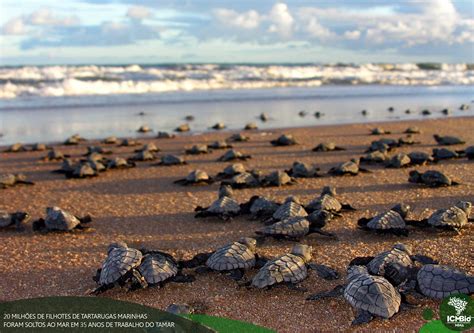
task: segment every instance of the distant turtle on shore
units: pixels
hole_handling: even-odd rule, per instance
[[[244,128],[244,130],[257,130],[258,128],[257,124],[252,122],[251,123],[247,123]]]
[[[381,150],[377,150],[375,151],[369,152],[365,155],[360,158],[360,163],[372,164],[375,163],[386,163],[389,159],[389,157],[386,150],[380,151]]]
[[[227,185],[228,185],[235,189],[251,188],[260,186],[261,184],[259,180],[253,173],[249,172],[243,172],[241,173],[235,174],[231,179],[227,180],[224,180],[220,183]]]
[[[70,157],[70,155],[66,155],[64,154],[60,151],[56,149],[52,149],[45,155],[47,156],[42,157],[41,160],[46,161],[61,161],[65,159]]]
[[[191,130],[189,124],[183,124],[181,125],[176,128],[175,129],[176,132],[189,132]]]
[[[381,127],[378,127],[371,129],[370,134],[373,135],[380,135],[391,134],[391,132],[389,131],[387,131]]]
[[[137,132],[142,133],[147,133],[153,131],[150,127],[146,125],[143,125],[139,127],[137,131]]]
[[[424,152],[416,151],[407,154],[410,159],[410,164],[413,165],[423,165],[431,163],[435,160],[433,158],[431,155]]]
[[[29,213],[24,212],[20,212],[8,213],[7,211],[1,210],[0,211],[0,229],[6,229],[11,227],[15,227],[17,231],[24,231],[25,229],[24,225],[29,221],[30,217]]]
[[[141,150],[135,153],[130,159],[132,161],[152,161],[156,159],[156,157],[154,153],[152,151],[145,149],[146,150]]]
[[[292,168],[286,171],[287,174],[292,177],[297,178],[306,178],[321,177],[323,176],[319,174],[320,168],[303,163],[304,162],[295,161],[292,166]]]
[[[146,144],[140,149],[135,150],[135,152],[146,151],[153,152],[153,153],[162,151],[152,142],[150,142]]]
[[[89,178],[98,176],[98,171],[97,171],[93,168],[91,164],[87,163],[80,162],[78,163],[70,166],[70,168],[66,169],[64,164],[61,170],[64,170],[64,175],[65,173],[66,178],[74,178],[78,179]]]
[[[458,145],[463,144],[466,142],[465,141],[458,137],[452,136],[442,136],[435,134],[433,136],[436,142],[440,145]]]
[[[102,143],[107,144],[117,144],[118,140],[116,136],[108,136],[110,137],[106,137],[102,142]]]
[[[45,219],[41,218],[33,222],[33,231],[43,231],[47,232],[52,231],[65,231],[86,230],[91,228],[87,225],[92,221],[91,215],[87,215],[81,218],[74,215],[70,213],[65,211],[58,207],[46,207],[46,215]]]
[[[269,120],[270,119],[268,115],[267,114],[263,112],[264,113],[261,113],[259,117],[262,122],[265,122]]]
[[[238,133],[234,134],[227,139],[228,140],[231,142],[246,142],[250,140],[250,137],[245,135],[241,133]]]
[[[24,146],[20,143],[15,143],[5,150],[5,152],[15,153],[19,152],[23,152],[27,151],[26,147]]]
[[[321,152],[338,151],[342,151],[346,150],[345,148],[338,146],[333,142],[324,142],[317,145],[317,146],[312,149],[312,151],[317,152]]]
[[[27,177],[23,174],[18,173],[20,174],[6,174],[0,175],[0,188],[5,189],[9,187],[13,187],[19,185],[33,185],[36,183],[27,180]]]
[[[325,186],[322,190],[321,194],[308,203],[305,207],[306,211],[311,213],[315,211],[320,211],[322,210],[330,212],[336,216],[340,216],[341,211],[345,210],[348,211],[355,211],[356,209],[347,203],[341,203],[336,197],[337,193],[335,188],[330,186]]]
[[[234,177],[236,175],[241,174],[247,172],[246,168],[245,167],[242,163],[236,163],[226,166],[223,170],[223,171],[218,173],[216,177],[218,179],[226,179]]]
[[[239,160],[243,160],[244,161],[251,158],[251,157],[252,156],[243,154],[240,152],[232,149],[230,150],[229,150],[220,157],[219,157],[217,161],[224,162]]]
[[[195,218],[201,218],[214,216],[219,218],[225,221],[229,220],[234,217],[239,215],[241,212],[241,208],[237,201],[232,198],[228,196],[227,192],[219,191],[219,196],[217,200],[212,203],[209,207],[205,207],[197,206],[195,209]]]
[[[107,162],[107,169],[127,169],[136,167],[136,166],[135,162],[119,157],[115,157]]]
[[[112,154],[112,151],[110,150],[104,149],[103,147],[97,146],[89,146],[88,145],[86,154],[83,156],[88,156],[95,153],[100,154],[108,155]]]
[[[411,160],[409,156],[407,154],[403,153],[399,153],[389,158],[391,159],[386,160],[385,165],[386,168],[401,168],[411,166]]]
[[[399,147],[403,146],[407,146],[411,145],[420,144],[421,142],[416,140],[414,136],[411,134],[408,135],[404,137],[400,137],[398,140],[398,145]]]
[[[158,165],[168,166],[175,165],[184,165],[188,163],[182,158],[182,157],[170,154],[169,154],[162,156],[160,162],[159,161]]]
[[[421,132],[420,128],[416,126],[411,126],[407,128],[404,132],[404,133],[409,134],[420,134]]]
[[[459,185],[459,182],[453,181],[450,177],[443,173],[439,171],[433,170],[429,170],[425,172],[421,173],[415,170],[409,172],[409,177],[408,181],[412,183],[420,183],[426,185],[430,187],[439,187],[448,186]]]
[[[405,220],[410,210],[410,206],[402,203],[400,203],[393,207],[387,211],[370,218],[359,218],[358,223],[359,228],[369,231],[374,231],[378,233],[389,233],[400,236],[401,235],[408,236],[408,232]]]
[[[332,175],[339,176],[349,175],[354,176],[359,174],[359,172],[361,172],[366,173],[371,171],[369,171],[363,168],[360,168],[359,163],[360,165],[360,160],[358,159],[351,159],[350,161],[342,163],[332,168],[327,172]]]
[[[285,199],[284,203],[279,206],[273,213],[271,217],[264,220],[264,224],[268,225],[284,220],[288,218],[297,216],[304,217],[309,216],[304,206],[300,202],[298,198],[294,196],[290,196]]]
[[[447,148],[434,148],[432,151],[432,155],[435,162],[442,160],[444,160],[460,158],[461,156],[458,152]]]
[[[234,280],[239,281],[244,277],[245,271],[254,267],[258,259],[256,252],[257,243],[254,238],[242,237],[238,241],[230,243],[212,252],[206,253],[200,253],[194,256],[192,259],[180,262],[180,265],[184,268],[194,268],[198,267],[196,270],[197,273],[203,273],[213,271],[219,272],[228,276]]]
[[[267,187],[273,186],[277,186],[278,187],[288,185],[292,185],[296,183],[296,180],[292,177],[290,176],[284,171],[277,170],[272,172],[261,179],[260,184]]]
[[[208,148],[208,146],[204,144],[198,144],[194,145],[190,148],[185,150],[186,155],[187,154],[194,155],[207,154],[211,152]]]
[[[213,183],[214,181],[206,172],[201,170],[197,169],[188,174],[185,178],[174,181],[175,184],[184,185],[208,185]]]
[[[32,145],[31,150],[34,151],[46,151],[48,148],[49,147],[45,144],[41,143],[36,143]]]
[[[78,134],[75,134],[71,136],[64,141],[64,145],[77,145],[81,142],[86,140]]]
[[[225,124],[221,122],[218,122],[212,126],[211,129],[217,130],[221,130],[226,128]]]
[[[297,142],[291,134],[283,134],[276,139],[269,142],[274,146],[285,146],[296,145],[297,143]]]
[[[120,146],[127,147],[131,147],[140,145],[141,143],[135,140],[126,138],[124,139],[123,139],[119,145]]]
[[[232,145],[228,143],[224,140],[217,140],[207,145],[207,148],[214,149],[227,149],[232,148]]]
[[[159,131],[157,134],[156,138],[161,139],[168,139],[175,138],[175,135],[168,132],[163,131]]]

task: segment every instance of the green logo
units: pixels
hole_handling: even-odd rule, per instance
[[[443,324],[448,328],[455,331],[462,331],[470,329],[474,326],[474,302],[469,296],[462,294],[455,294],[446,298],[441,302],[440,309],[440,318]]]

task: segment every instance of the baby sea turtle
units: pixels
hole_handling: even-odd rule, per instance
[[[390,159],[386,161],[385,166],[387,168],[398,168],[407,167],[411,165],[411,160],[409,156],[407,154],[403,153],[398,153],[390,158]]]
[[[116,136],[108,136],[110,137],[106,137],[102,142],[105,144],[115,144],[119,141],[118,140]]]
[[[237,133],[228,138],[229,141],[234,142],[246,142],[250,140],[250,137],[247,136],[241,133]]]
[[[139,143],[138,141],[131,139],[126,138],[122,140],[119,146],[127,147],[131,147],[140,145],[140,141]]]
[[[349,204],[345,203],[341,203],[336,197],[336,190],[334,187],[326,186],[322,190],[321,194],[310,202],[305,208],[309,212],[320,211],[324,210],[332,213],[336,215],[340,215],[339,213],[343,210],[347,210],[352,211],[356,209]]]
[[[25,175],[23,174],[2,174],[4,175],[0,175],[0,188],[4,189],[9,187],[13,187],[17,185],[34,185],[34,182],[28,181]]]
[[[157,153],[155,152],[160,152],[160,149],[152,142],[146,144],[140,149],[135,150],[135,152],[146,151],[152,152]]]
[[[241,205],[241,214],[250,214],[250,219],[268,219],[273,215],[280,205],[272,200],[270,200],[264,197],[258,196],[253,196],[249,201]]]
[[[336,145],[334,142],[325,142],[318,144],[314,149],[313,147],[312,151],[319,152],[338,151],[342,151],[346,150],[346,149]]]
[[[433,170],[429,170],[425,172],[421,173],[415,170],[410,171],[408,181],[412,183],[420,183],[426,185],[430,187],[441,187],[446,186],[459,185],[459,182],[452,181],[450,177],[439,171]]]
[[[32,151],[44,151],[48,149],[47,145],[41,143],[37,143],[32,146]]]
[[[156,159],[156,157],[154,153],[152,151],[148,150],[141,150],[137,152],[129,159],[132,161],[152,161]]]
[[[232,198],[233,198],[234,194],[232,187],[229,185],[223,184],[221,183],[219,187],[218,193],[218,197],[220,198],[226,196]]]
[[[191,115],[188,115],[184,117],[184,120],[189,121],[193,121],[195,120],[195,116]]]
[[[280,136],[275,140],[270,141],[271,144],[275,146],[285,146],[296,145],[297,143],[292,134],[284,134]]]
[[[189,124],[183,124],[181,125],[176,128],[175,129],[176,132],[186,132],[190,131],[190,127]]]
[[[369,147],[366,151],[366,152],[381,151],[390,151],[399,145],[399,142],[394,139],[385,138],[373,141],[372,141]]]
[[[98,172],[88,163],[84,163],[80,162],[74,165],[72,165],[68,170],[64,169],[64,173],[67,179],[68,178],[75,178],[79,179],[84,178],[88,178],[98,176]]]
[[[408,153],[408,158],[409,156],[412,165],[423,165],[428,164],[434,161],[433,157],[431,155],[424,152],[416,151]]]
[[[249,155],[245,155],[240,152],[233,149],[232,149],[230,150],[229,150],[224,154],[220,157],[219,157],[217,161],[225,162],[230,161],[238,160],[242,160],[244,161],[251,158],[251,156]]]
[[[159,131],[157,134],[156,138],[161,139],[170,139],[175,137],[175,135],[168,132],[163,131]]]
[[[265,113],[261,113],[259,117],[261,121],[265,122],[270,119],[269,116]]]
[[[367,170],[359,167],[360,161],[359,159],[351,159],[350,161],[342,163],[332,168],[328,171],[328,173],[333,175],[340,176],[349,175],[354,176],[359,174],[359,172],[371,172]]]
[[[198,144],[193,146],[189,149],[186,149],[185,152],[187,154],[196,155],[203,154],[207,154],[211,152],[208,150],[208,146],[204,144]]]
[[[467,225],[469,221],[474,221],[470,216],[472,208],[472,203],[465,201],[459,201],[454,205],[446,209],[441,209],[437,210],[427,219],[422,220],[418,222],[409,223],[415,226],[429,226],[437,228],[457,231],[459,233],[461,229]]]
[[[277,170],[279,171],[274,171],[264,177],[260,182],[262,186],[279,186],[277,187],[288,185],[292,185],[296,183],[295,179],[294,178],[289,176],[285,171],[283,171]]]
[[[359,227],[365,230],[371,231],[375,231],[379,233],[390,233],[398,235],[408,236],[408,231],[406,228],[406,224],[405,220],[410,210],[410,206],[402,203],[398,204],[387,211],[377,215],[371,218],[363,218],[359,219],[358,223]]]
[[[452,113],[450,109],[448,108],[444,108],[446,109],[442,109],[441,112],[442,114],[446,115],[450,115]]]
[[[459,158],[460,156],[461,155],[457,152],[453,150],[445,148],[435,148],[432,150],[432,154],[434,161],[437,161],[451,159]]]
[[[29,214],[25,212],[21,212],[9,213],[6,211],[0,210],[0,229],[5,229],[11,227],[15,227],[17,231],[23,231],[25,230],[24,226],[28,221],[30,218]]]
[[[107,165],[107,169],[126,169],[135,167],[136,165],[133,161],[127,160],[123,158],[119,157],[116,157],[108,161]]]
[[[325,114],[319,111],[316,111],[314,114],[315,117],[319,119],[321,117]]]
[[[179,263],[185,268],[192,268],[199,267],[195,272],[202,273],[212,271],[216,271],[227,275],[237,281],[242,279],[246,270],[254,267],[258,258],[255,253],[257,245],[255,238],[242,237],[238,241],[230,243],[220,248],[213,252],[207,253],[199,253],[190,260]]]
[[[308,214],[304,207],[301,204],[298,198],[293,196],[290,196],[285,199],[285,202],[276,209],[272,215],[271,218],[267,219],[264,223],[268,225],[276,222],[284,220],[288,218],[297,216],[304,217],[308,216]]]
[[[143,255],[138,249],[129,248],[127,244],[123,242],[117,242],[109,245],[107,252],[107,258],[103,263],[101,268],[97,270],[97,274],[93,279],[97,282],[98,286],[93,292],[94,294],[98,294],[112,288],[117,285],[122,286],[126,285],[131,280],[133,276],[137,276],[137,280],[142,280],[142,276],[137,269],[143,259]]]
[[[112,154],[112,151],[110,150],[105,149],[99,146],[88,146],[87,149],[87,154],[86,152],[85,156],[88,156],[92,154],[102,154],[106,155],[108,154]]]
[[[308,113],[308,112],[304,110],[300,110],[302,111],[299,111],[298,115],[301,117],[305,117]]]
[[[257,130],[258,128],[257,124],[252,122],[251,123],[247,123],[244,128],[244,130]]]
[[[463,104],[458,108],[463,111],[470,109],[469,108],[471,107],[467,104]]]
[[[391,132],[389,131],[387,131],[381,127],[376,127],[371,130],[371,135],[380,135],[391,134]]]
[[[76,134],[71,136],[64,141],[64,145],[78,145],[81,141],[85,141],[80,135]]]
[[[369,164],[376,163],[384,163],[388,161],[389,159],[388,155],[386,150],[380,151],[381,150],[377,150],[368,153],[360,158],[360,162]]]
[[[423,295],[437,299],[442,299],[451,295],[460,293],[470,295],[474,293],[474,276],[467,275],[466,273],[454,268],[447,266],[432,264],[428,264],[421,267],[417,274],[416,281],[417,279],[417,287]]]
[[[470,146],[466,148],[464,152],[467,158],[471,160],[472,159],[474,159],[474,146]]]
[[[431,111],[426,109],[424,110],[423,111],[422,109],[421,114],[425,116],[431,115]]]
[[[212,129],[217,130],[221,130],[226,128],[225,124],[221,122],[219,122],[217,123],[211,127]]]
[[[234,163],[225,167],[223,171],[218,173],[216,177],[216,178],[220,179],[224,179],[233,177],[236,175],[241,174],[247,172],[244,165],[240,163]]]
[[[433,137],[439,145],[454,145],[463,144],[466,142],[458,137],[450,136],[440,136],[436,134]]]
[[[195,210],[196,211],[195,218],[201,218],[206,217],[215,216],[223,220],[228,220],[234,217],[239,215],[241,210],[239,205],[237,201],[230,197],[226,196],[221,196],[209,206],[204,208],[200,206],[196,207]]]
[[[227,149],[232,148],[232,145],[228,144],[225,140],[218,140],[208,145],[208,148],[213,149]]]
[[[405,281],[407,277],[407,272],[414,264],[412,257],[412,251],[410,246],[401,243],[399,244],[395,244],[390,250],[382,252],[377,255],[367,264],[368,272],[373,275],[382,276],[395,286],[399,285]],[[402,270],[402,274],[398,275],[393,273],[392,267],[396,267],[396,270]]]
[[[33,222],[33,231],[66,231],[81,230],[85,230],[90,228],[87,224],[93,221],[90,215],[87,215],[81,218],[74,215],[57,207],[46,207],[46,215],[45,219],[41,218]]]
[[[168,154],[163,156],[162,155],[160,162],[157,164],[160,165],[168,166],[173,165],[183,165],[188,163],[182,158],[182,157],[174,155]]]
[[[296,161],[293,164],[291,169],[285,172],[290,176],[296,178],[304,178],[321,177],[321,176],[318,172],[320,169],[317,167],[308,165],[308,164],[302,162]]]
[[[331,268],[323,265],[319,265],[311,262],[312,256],[312,247],[307,245],[299,244],[292,247],[291,252],[283,255],[267,262],[258,272],[253,278],[251,282],[251,286],[260,289],[264,288],[268,289],[277,284],[283,283],[293,289],[298,289],[297,285],[308,277],[308,268],[316,270],[320,276],[326,279],[338,279],[338,273]]]
[[[139,127],[137,131],[137,132],[142,133],[147,133],[152,131],[152,130],[149,126],[145,125],[143,125]]]
[[[24,146],[20,143],[16,143],[12,145],[4,152],[13,152],[11,153],[22,152],[27,151],[26,147]]]
[[[230,185],[231,187],[236,189],[249,188],[256,187],[261,185],[258,179],[251,173],[247,172],[243,172],[235,175],[231,179],[226,181],[222,181],[222,184]]]
[[[47,155],[42,158],[43,161],[61,161],[65,158],[71,157],[69,155],[65,155],[60,151],[56,149],[51,149],[53,150],[48,151]]]
[[[400,137],[398,140],[398,145],[399,147],[404,146],[419,144],[422,142],[418,141],[417,141],[413,135],[408,135],[404,137]]]
[[[421,134],[421,131],[419,127],[415,126],[411,126],[407,128],[404,132],[404,133],[409,134]]]
[[[211,184],[215,181],[206,173],[207,172],[197,169],[188,174],[185,178],[174,181],[174,183],[182,185],[206,185]]]

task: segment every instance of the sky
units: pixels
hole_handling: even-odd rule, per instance
[[[474,0],[354,0],[350,1],[332,0],[298,0],[281,2],[262,0],[182,0],[61,0],[0,0],[0,65],[57,64],[196,63],[314,63],[425,62],[474,63]]]

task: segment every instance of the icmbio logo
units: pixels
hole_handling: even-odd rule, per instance
[[[448,297],[443,300],[440,306],[440,318],[444,325],[450,329],[457,331],[462,331],[470,329],[474,326],[474,302],[469,296],[462,294],[456,294]]]

